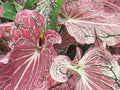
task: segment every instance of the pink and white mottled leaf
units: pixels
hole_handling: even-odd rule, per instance
[[[56,90],[65,90],[63,89],[70,90],[76,90],[76,88],[75,87],[78,82],[80,78],[79,74],[75,72],[71,72],[69,71],[68,81],[67,81],[63,83],[59,83],[59,82],[55,84],[54,85],[54,86],[49,89]],[[73,82],[74,82],[74,83],[73,84]],[[79,90],[79,89],[78,88],[78,90]]]
[[[37,11],[34,10],[28,10],[26,9],[26,10],[23,10],[18,13],[17,14],[15,19],[16,24],[23,24],[29,27],[29,28],[32,28],[34,31],[36,28],[40,28],[44,26],[44,17],[41,14],[37,13]],[[28,21],[26,21],[26,17],[28,19]],[[33,20],[37,21],[37,22],[33,22]],[[38,26],[37,27],[35,27],[37,23]],[[32,21],[31,18],[33,19]],[[29,20],[28,18],[30,18]],[[28,23],[31,22],[31,23]],[[23,11],[25,11],[23,12]],[[28,17],[29,16],[29,17]],[[29,21],[30,20],[30,21]],[[29,22],[28,21],[29,21]],[[33,25],[33,26],[32,26]]]
[[[59,34],[53,31],[48,31],[48,32],[52,32],[51,33],[48,38],[43,37],[41,38],[44,42],[45,43],[41,42],[41,46],[39,46],[40,38],[40,34],[42,33],[44,34],[44,32],[41,32],[41,30],[44,24],[44,20],[42,16],[35,11],[27,10],[19,11],[16,17],[15,22],[17,26],[15,26],[12,28],[11,35],[10,47],[14,50],[11,55],[9,62],[5,65],[0,68],[0,89],[5,90],[33,90],[39,88],[39,90],[40,90],[43,88],[44,90],[48,90],[52,83],[53,82],[49,74],[49,69],[53,61],[53,59],[56,55],[56,53],[53,47],[53,45],[55,43],[59,43],[61,42]],[[48,42],[50,39],[51,37],[53,41],[54,40],[56,41],[53,43],[52,42]],[[45,32],[46,34],[44,35],[49,36],[48,35],[47,31]]]
[[[55,44],[54,47],[56,51],[56,52],[64,54],[62,53],[64,52],[65,54],[69,46],[75,43],[75,39],[69,35],[66,29],[64,31],[63,29],[60,33],[60,34],[62,38],[62,43],[60,44]],[[65,27],[64,26],[64,28],[65,28]]]
[[[118,89],[120,88],[119,84],[117,86],[117,82],[119,83],[118,76],[117,72],[118,73],[120,73],[118,69],[119,67],[116,61],[114,61],[111,57],[110,53],[103,48],[92,48],[94,49],[90,49],[90,51],[89,51],[83,56],[79,62],[78,66],[79,66],[81,71],[77,71],[81,74],[81,78],[78,85],[81,85],[78,87],[81,87],[81,90],[83,89],[86,90],[91,90],[89,89],[97,90],[102,89],[100,90]],[[83,68],[83,72],[82,70]]]
[[[94,43],[96,39],[95,37],[97,36],[98,37],[103,41],[107,43],[107,44],[111,46],[116,44],[119,43],[120,43],[120,23],[119,16],[115,10],[116,10],[115,8],[110,5],[106,3],[101,0],[95,1],[90,0],[84,1],[86,0],[71,1],[65,0],[64,4],[63,5],[62,10],[59,16],[59,24],[64,24],[66,27],[69,34],[76,39],[76,41],[82,44],[88,43],[86,44]]]
[[[9,37],[9,34],[13,26],[14,26],[14,22],[11,22],[9,23],[7,22],[7,23],[2,23],[0,24],[0,38],[2,40],[2,42],[0,43],[0,48],[2,52],[1,52],[1,55],[0,55],[0,64],[2,64],[0,65],[1,68],[1,65],[3,66],[4,64],[7,64],[10,58],[12,51],[8,52],[10,48],[9,48],[8,41],[7,40],[2,40],[3,38],[8,38]],[[6,51],[7,51],[7,52]],[[7,52],[8,52],[8,53]],[[7,54],[6,54],[7,53]],[[6,55],[5,55],[6,54]]]
[[[69,79],[68,78],[66,74],[67,74],[67,67],[68,67],[70,63],[70,59],[66,56],[60,55],[61,56],[57,56],[55,59],[54,57],[54,61],[51,66],[50,71],[51,77],[55,80],[59,82],[65,82]]]
[[[40,0],[37,4],[36,10],[40,12],[39,13],[43,15],[45,18],[45,24],[47,24],[48,23],[50,18],[49,19],[49,15],[50,13],[52,8],[51,7],[51,1],[49,0]],[[53,4],[55,2],[54,0]]]
[[[3,64],[7,64],[8,63],[11,56],[12,51],[10,51],[4,56],[0,56],[0,63]]]
[[[77,72],[79,75],[81,77],[77,84],[75,85],[75,90],[111,90],[112,88],[113,90],[119,90],[120,89],[120,78],[119,78],[119,75],[120,75],[120,66],[118,65],[117,61],[112,58],[112,55],[105,48],[101,46],[101,47],[98,47],[98,46],[95,47],[88,50],[81,59],[79,59],[79,63],[76,64],[74,63],[74,64],[71,62],[71,64],[69,64],[69,66],[67,64],[64,66],[63,69],[64,70],[64,68],[68,70],[73,70],[73,72]],[[66,56],[63,56],[61,57],[61,56],[58,56],[55,58],[61,62],[61,60],[64,60],[66,64],[66,61],[69,62],[67,61],[68,59],[66,59],[67,57]],[[56,66],[62,66],[62,65],[65,65],[63,64],[64,62],[61,63],[61,65],[60,65],[60,62],[59,65],[53,64],[52,67],[56,67]],[[54,78],[57,77],[57,74],[54,74]],[[62,78],[62,75],[59,76],[60,79],[60,76],[61,76],[61,78]],[[77,53],[79,49],[77,49]],[[58,81],[58,82],[62,82],[62,81]],[[58,57],[59,59],[57,59],[57,57]],[[61,58],[61,60],[59,60]],[[57,81],[57,79],[55,79]],[[72,83],[74,83],[73,81]],[[57,73],[57,71],[56,72]],[[65,58],[64,58],[65,57]],[[55,65],[56,65],[56,66]],[[66,66],[66,67],[65,67]],[[54,72],[55,73],[55,72]],[[52,73],[53,74],[53,73]],[[61,74],[62,74],[62,73]],[[63,74],[64,75],[64,74]],[[62,79],[61,79],[62,80]],[[69,80],[69,79],[68,79]],[[64,80],[63,80],[64,81]]]
[[[83,53],[81,49],[81,47],[80,49],[77,45],[76,47],[76,54],[74,58],[73,63],[76,63],[77,64],[81,58],[82,57],[82,53]]]
[[[118,63],[120,66],[120,54],[113,54],[113,57]]]
[[[119,6],[119,12],[120,10],[120,0],[105,0],[103,1],[107,1],[115,7],[118,8]]]
[[[58,43],[59,45],[62,41],[61,40],[61,36],[59,34],[52,30],[46,30],[48,31],[44,31],[43,37],[44,37],[46,42],[48,42],[52,44]]]
[[[11,39],[11,45],[15,42],[19,41],[19,39],[25,39],[29,41],[31,41],[36,44],[37,43],[39,39],[40,33],[42,30],[41,30],[44,24],[44,17],[35,11],[27,10],[22,10],[24,11],[19,11],[21,12],[17,13],[15,20],[16,26],[18,27],[14,27],[11,33],[12,38]],[[16,30],[17,28],[21,30]],[[23,37],[24,35],[24,38]]]
[[[6,23],[1,23],[0,26],[0,38],[7,37],[8,37],[12,27],[14,26],[14,22],[9,22],[11,23],[8,22]]]

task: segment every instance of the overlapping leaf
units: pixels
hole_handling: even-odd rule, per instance
[[[55,3],[54,2],[53,0],[40,0],[38,4],[37,2],[37,6],[36,10],[45,17],[45,27],[46,29],[49,22],[50,24],[50,17],[49,16],[52,9],[51,4],[51,3]]]
[[[9,38],[10,31],[12,27],[14,24],[14,22],[9,22],[11,23],[1,23],[0,26],[0,63],[4,63],[4,64],[8,63],[10,56],[12,51],[8,52],[10,53],[7,52],[11,49],[9,47],[7,38]],[[6,53],[7,53],[7,54],[6,55]]]
[[[119,14],[118,10],[116,13],[116,9],[118,8],[113,7],[112,8],[110,4],[103,2],[106,0],[94,0],[96,1],[90,0],[83,0],[73,1],[65,0],[64,4],[62,8],[62,10],[59,17],[59,23],[65,25],[69,34],[76,39],[76,41],[82,44],[88,43],[86,44],[93,43],[94,43],[96,39],[95,37],[97,37],[101,39],[101,40],[105,42],[109,45],[114,45],[120,42],[120,25]]]
[[[53,61],[53,59],[56,55],[56,53],[52,46],[56,43],[60,43],[61,41],[59,34],[54,31],[50,31],[40,32],[43,30],[41,30],[44,25],[44,20],[43,16],[36,12],[37,11],[35,11],[25,10],[21,11],[16,15],[15,22],[16,26],[14,26],[11,32],[11,37],[10,46],[13,51],[9,61],[8,63],[3,65],[0,69],[0,89],[9,90],[33,90],[37,88],[46,90],[50,87],[52,83],[50,75],[49,74],[48,75],[50,66]]]
[[[62,38],[62,43],[60,44],[55,44],[54,46],[55,50],[59,53],[63,53],[62,54],[67,52],[68,47],[73,44],[75,43],[75,39],[69,35],[66,29],[64,31],[63,28],[60,34]]]
[[[74,89],[80,78],[79,74],[75,72],[69,72],[68,81],[67,81],[63,83],[59,83],[59,82],[55,84],[54,83],[54,87],[53,85],[50,89],[55,90],[74,90]],[[74,83],[73,84],[73,82],[74,82]],[[78,90],[79,90],[79,89],[78,88]]]
[[[113,54],[113,57],[118,63],[120,66],[120,54]]]
[[[9,22],[11,23],[4,23],[0,24],[0,38],[7,37],[8,37],[11,29],[14,24],[14,22]]]
[[[38,4],[37,3],[38,7],[36,8],[40,13],[41,14],[45,16],[45,21],[46,21],[45,25],[45,29],[48,30],[50,29],[55,30],[56,29],[56,25],[58,17],[59,12],[61,9],[62,5],[64,1],[65,0],[40,0]]]
[[[52,65],[50,71],[51,71],[51,75],[53,79],[59,82],[65,82],[65,84],[67,80],[69,80],[68,76],[70,75],[67,73],[69,70],[75,72],[77,72],[79,75],[80,79],[77,79],[78,81],[72,89],[73,90],[119,90],[120,86],[120,77],[119,79],[120,71],[120,67],[116,61],[117,60],[112,59],[112,57],[109,52],[102,47],[93,47],[95,48],[91,48],[88,52],[86,52],[84,56],[80,59],[81,55],[78,55],[82,53],[77,48],[77,54],[75,59],[78,59],[78,63],[75,63],[69,61],[71,60],[67,57],[62,55],[63,56],[58,56],[55,58],[55,62]],[[76,77],[77,78],[78,78],[77,74]],[[74,85],[74,82],[70,82],[73,83]],[[65,86],[64,88],[66,88]]]
[[[115,7],[119,7],[120,10],[120,1],[118,0],[106,0],[109,2],[115,5]]]

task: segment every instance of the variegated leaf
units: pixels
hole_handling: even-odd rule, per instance
[[[82,44],[88,43],[86,44],[94,43],[96,39],[96,37],[100,38],[101,40],[105,42],[109,45],[111,46],[116,44],[119,43],[120,43],[120,26],[119,13],[115,11],[116,9],[107,3],[104,2],[104,0],[98,0],[92,1],[94,0],[90,0],[84,1],[86,0],[81,0],[73,1],[65,0],[64,4],[62,8],[62,10],[59,16],[59,24],[64,24],[66,27],[69,34],[76,39],[76,41]]]
[[[67,52],[67,50],[70,45],[75,44],[75,39],[69,35],[66,29],[64,31],[62,28],[62,32],[61,30],[60,34],[62,38],[62,43],[60,44],[55,44],[54,47],[55,48],[56,52],[61,53],[62,53],[62,54]],[[64,28],[65,28],[65,27],[64,26]]]
[[[14,26],[11,32],[11,35],[10,48],[11,46],[13,51],[9,61],[9,62],[0,68],[0,89],[5,90],[34,90],[38,88],[39,88],[39,90],[45,89],[43,90],[48,90],[48,89],[51,85],[53,81],[50,76],[49,73],[49,69],[53,61],[53,59],[56,55],[56,53],[53,47],[53,44],[56,43],[61,43],[61,38],[58,33],[57,33],[54,31],[48,30],[50,31],[41,32],[41,30],[44,25],[44,18],[38,12],[29,10],[23,10],[18,13],[15,20],[16,26]]]
[[[81,59],[77,58],[79,59],[79,63],[75,63],[77,64],[71,62],[71,65],[70,63],[70,59],[65,56],[58,56],[55,58],[57,63],[53,63],[52,65],[51,72],[52,70],[51,74],[52,78],[57,81],[59,82],[65,82],[66,84],[66,79],[60,79],[63,75],[65,78],[65,73],[70,70],[73,70],[73,72],[77,72],[81,78],[80,79],[77,83],[74,88],[71,89],[78,90],[119,90],[120,88],[120,77],[119,79],[120,71],[120,67],[117,62],[117,61],[113,59],[110,53],[102,47],[97,47],[99,46],[92,48],[87,51]],[[78,48],[77,51],[78,52],[80,52]],[[59,72],[60,73],[58,75],[57,72]],[[62,63],[61,60],[64,60]],[[54,76],[52,76],[53,74],[54,71]],[[62,71],[61,69],[60,67],[62,67]],[[64,69],[66,70],[64,73]],[[68,76],[67,73],[66,76]],[[57,80],[62,80],[60,81]],[[73,83],[75,82],[70,82]],[[78,56],[80,56],[79,54]],[[58,63],[59,61],[59,65]],[[76,77],[78,77],[77,75]],[[65,86],[64,88],[66,88]],[[59,71],[58,70],[59,68]],[[55,73],[56,72],[56,75]]]
[[[0,38],[7,37],[8,37],[11,30],[14,25],[14,22],[8,22],[6,23],[1,23],[0,26]]]

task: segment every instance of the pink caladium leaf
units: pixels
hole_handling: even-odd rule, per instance
[[[47,19],[51,19],[49,17],[50,12],[52,8],[51,7],[51,1],[49,0],[39,0],[39,2],[37,4],[36,10],[40,12],[39,13],[43,15],[45,18],[45,24],[47,24],[49,20]],[[54,0],[53,3],[55,2]]]
[[[12,51],[9,47],[8,42],[7,40],[3,40],[6,38],[1,38],[3,39],[0,39],[1,40],[0,43],[0,65],[1,63],[0,68],[2,64],[3,67],[3,64],[7,64],[10,58]]]
[[[116,9],[107,3],[103,2],[106,0],[94,0],[96,1],[90,0],[83,0],[73,1],[65,0],[64,5],[63,3],[62,9],[60,13],[58,23],[60,24],[64,24],[66,27],[68,32],[71,36],[75,38],[75,40],[81,44],[83,44],[88,43],[86,44],[94,43],[96,39],[95,37],[97,37],[101,39],[101,40],[105,42],[109,45],[111,46],[116,44],[120,43],[120,26],[119,13],[115,11]]]
[[[77,61],[79,61],[78,63],[74,63],[67,57],[62,55],[55,57],[55,61],[57,61],[52,64],[50,71],[51,76],[54,80],[60,82],[65,83],[70,79],[66,78],[70,75],[67,73],[70,69],[70,71],[76,72],[78,73],[80,78],[76,84],[75,84],[74,88],[71,89],[74,90],[119,90],[120,88],[120,77],[119,79],[120,71],[120,67],[116,61],[116,60],[113,59],[111,54],[103,47],[99,47],[97,46],[93,48],[91,48],[84,54],[82,58]],[[79,54],[76,55],[79,56],[80,56],[79,53],[80,55],[81,50],[80,52],[77,46],[77,51]],[[74,82],[70,82],[73,83],[74,85]],[[78,77],[77,75],[76,78]]]
[[[120,66],[120,54],[113,54],[113,57],[118,63]]]
[[[54,58],[54,62],[51,66],[50,71],[50,73],[53,79],[59,82],[66,82],[68,80],[67,73],[67,67],[68,69],[67,65],[68,67],[70,63],[70,59],[66,56],[60,55],[61,56],[56,56],[58,57]]]
[[[99,0],[103,3],[105,3],[103,4],[108,6],[109,5],[112,10],[113,8],[114,12],[119,13],[120,13],[120,1],[118,0]],[[105,9],[108,11],[109,13],[109,9]]]
[[[8,63],[12,53],[12,50],[10,51],[5,55],[0,55],[0,68],[3,66],[5,66],[3,65]]]
[[[78,73],[69,71],[68,74],[69,72],[68,80],[67,81],[63,83],[59,83],[59,82],[55,84],[53,84],[55,85],[50,88],[49,89],[49,90],[53,89],[51,90],[75,90],[72,88],[76,88],[75,87],[78,82],[80,78],[79,74]],[[73,82],[74,82],[74,83],[73,84]],[[79,89],[78,88],[78,90],[79,90]]]
[[[52,82],[51,78],[49,74],[49,69],[53,61],[53,59],[56,55],[56,53],[53,47],[53,44],[57,43],[61,43],[61,38],[59,34],[54,31],[49,30],[44,32],[41,30],[44,25],[44,17],[35,11],[29,10],[25,10],[18,12],[18,14],[16,15],[15,22],[16,26],[13,27],[11,31],[11,37],[10,46],[13,51],[11,56],[9,62],[0,68],[0,89],[5,90],[34,90],[38,88],[41,90],[43,89],[46,90],[51,86]]]
[[[9,41],[8,40],[9,36],[12,26],[14,26],[14,22],[9,22],[5,23],[1,23],[0,26],[0,64],[2,65],[3,64],[7,64],[11,55],[12,51],[9,52],[10,49],[8,43]]]
[[[1,23],[0,26],[0,38],[8,37],[11,29],[12,27],[13,25],[14,27],[14,22],[9,22],[5,23]]]
[[[105,0],[111,3],[111,5],[112,3],[114,7],[118,8],[118,6],[120,10],[120,0]]]
[[[64,30],[62,29],[60,33],[60,34],[62,38],[62,43],[60,44],[55,44],[54,46],[55,50],[59,53],[63,53],[62,54],[67,52],[68,47],[73,44],[75,44],[75,42],[76,42],[74,38],[69,35],[66,29]],[[65,27],[64,26],[64,28],[65,28]]]

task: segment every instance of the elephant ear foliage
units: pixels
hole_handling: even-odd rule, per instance
[[[53,59],[56,55],[56,53],[53,47],[53,44],[57,43],[61,43],[61,38],[57,32],[50,30],[43,32],[42,33],[42,29],[44,25],[44,17],[37,12],[35,11],[28,10],[24,10],[17,13],[14,23],[15,21],[16,26],[13,26],[11,33],[10,47],[13,51],[11,54],[10,59],[8,63],[1,66],[0,71],[0,89],[5,90],[33,90],[36,88],[42,89],[43,88],[49,88],[51,85],[47,83],[52,83],[51,78],[49,74],[49,69],[53,61]],[[42,37],[39,36],[42,34]],[[40,39],[41,37],[41,41]]]
[[[61,55],[60,55],[54,58],[55,60],[53,61],[55,61],[52,65],[50,69],[50,73],[52,78],[56,81],[65,84],[69,85],[69,83],[73,83],[74,87],[72,89],[79,90],[118,90],[120,87],[120,76],[119,78],[120,72],[120,67],[115,59],[113,59],[111,55],[105,48],[101,47],[96,47],[89,49],[81,58],[81,53],[80,48],[79,50],[77,46],[77,53],[75,59],[73,61],[68,58],[67,56]],[[68,72],[74,72],[73,75],[75,75],[75,77],[68,78],[72,75]],[[79,63],[74,63],[74,61],[76,61]],[[75,80],[75,84],[73,81],[70,80]],[[70,90],[72,90],[71,89],[67,89]],[[66,88],[68,87],[63,87]]]
[[[62,9],[59,16],[59,24],[64,24],[66,27],[69,34],[73,37],[74,37],[77,42],[81,44],[87,44],[94,43],[96,39],[96,36],[104,42],[105,42],[110,46],[116,45],[116,44],[120,43],[120,17],[118,11],[120,9],[112,5],[106,1],[106,2],[103,0],[83,0],[73,1],[65,0],[64,5],[63,3]]]

